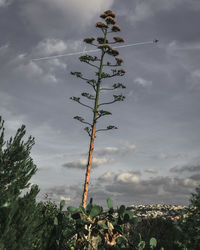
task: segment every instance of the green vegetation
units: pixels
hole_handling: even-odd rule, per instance
[[[0,116],[0,250],[34,250],[97,249],[101,250],[108,249],[125,249],[140,250],[144,249],[173,250],[179,249],[190,250],[199,250],[200,242],[200,187],[196,189],[196,193],[192,194],[191,205],[183,213],[181,217],[175,224],[162,218],[153,218],[141,219],[123,205],[114,210],[111,198],[107,199],[108,210],[104,212],[102,207],[93,203],[92,198],[87,206],[86,204],[89,179],[88,167],[86,173],[86,184],[84,188],[82,204],[79,208],[68,206],[67,211],[63,211],[66,202],[62,200],[58,208],[56,204],[49,201],[36,203],[36,197],[39,192],[38,185],[32,185],[28,192],[24,196],[20,196],[23,190],[30,187],[29,179],[36,173],[37,169],[30,155],[31,148],[34,144],[34,138],[29,137],[26,143],[22,140],[26,132],[24,125],[18,129],[16,135],[7,141],[4,138],[4,122]],[[118,51],[112,49],[108,44],[107,36],[109,25],[113,25],[110,32],[115,32],[120,30],[119,26],[115,25],[115,14],[111,11],[106,11],[101,16],[107,23],[99,22],[95,25],[103,31],[104,37],[97,38],[102,55],[100,59],[85,55],[79,59],[91,65],[90,61],[99,61],[100,65],[98,68],[98,79],[93,81],[85,80],[96,90],[96,96],[94,97],[88,93],[82,93],[83,96],[89,99],[95,100],[93,123],[90,128],[85,128],[91,139],[88,161],[88,165],[91,169],[91,163],[96,124],[96,120],[102,116],[112,114],[104,110],[98,110],[99,105],[98,101],[100,90],[100,85],[101,79],[118,75],[119,76],[125,74],[123,70],[113,70],[112,76],[102,71],[103,67],[103,58],[105,53],[114,56],[117,66],[121,65],[122,59],[116,57]],[[113,95],[114,99],[111,103],[125,99],[122,95]],[[111,90],[125,87],[120,83],[113,85]],[[84,42],[92,44],[95,38],[86,38]],[[122,42],[124,38],[114,37],[115,42]],[[81,72],[74,72],[73,74],[83,79]],[[83,117],[74,117],[85,124]],[[72,99],[80,103],[80,98],[74,97]],[[116,128],[113,126],[108,126],[106,130]],[[108,61],[106,66],[113,66]]]
[[[123,205],[116,210],[114,210],[111,198],[107,198],[108,211],[103,211],[102,207],[92,203],[92,199],[86,207],[80,206],[79,208],[68,206],[67,212],[62,211],[66,201],[61,201],[59,209],[55,203],[49,201],[36,203],[36,199],[39,189],[37,185],[33,185],[30,190],[22,197],[20,197],[21,191],[30,185],[29,181],[31,177],[37,170],[30,156],[30,151],[34,143],[34,139],[30,136],[26,142],[22,141],[25,134],[25,126],[22,126],[17,132],[15,136],[6,142],[4,139],[4,123],[0,117],[0,198],[0,250],[36,249],[40,250],[89,249],[162,249],[168,250],[175,249],[199,250],[200,241],[200,187],[196,189],[196,193],[192,194],[191,204],[183,213],[180,219],[174,224],[161,218],[153,218],[141,219]]]

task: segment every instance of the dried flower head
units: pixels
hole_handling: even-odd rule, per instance
[[[119,55],[119,51],[114,49],[113,49],[106,51],[108,54],[114,56],[114,57]]]
[[[117,65],[121,65],[122,62],[123,64],[123,59],[116,57],[115,58]]]
[[[107,24],[112,24],[113,26],[116,22],[115,19],[110,16],[107,16],[105,19],[105,20]]]
[[[110,16],[114,18],[115,18],[115,13],[113,11],[109,10],[108,10],[104,12],[105,15]]]
[[[96,39],[92,37],[90,38],[85,38],[83,41],[83,42],[91,44],[91,43]]]
[[[120,26],[117,25],[113,25],[112,30],[114,32],[116,32],[121,31]]]
[[[123,69],[122,69],[118,71],[120,74],[125,74],[127,72]]]
[[[103,48],[108,50],[112,50],[112,47],[107,44],[103,44],[98,46],[99,49],[103,49]]]
[[[117,42],[125,42],[125,40],[121,37],[113,37],[113,39]]]
[[[101,28],[108,28],[108,25],[102,22],[97,22],[96,25],[96,27]]]
[[[104,38],[102,37],[98,37],[97,40],[99,43],[100,44],[104,44]],[[108,40],[106,39],[105,43],[108,43]]]
[[[108,16],[104,13],[99,16],[104,19]]]

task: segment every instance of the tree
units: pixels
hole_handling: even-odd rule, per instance
[[[79,57],[79,60],[91,66],[97,70],[96,75],[96,79],[89,79],[83,76],[81,72],[71,72],[71,74],[83,80],[92,87],[94,95],[86,92],[80,93],[83,97],[93,102],[93,106],[88,105],[81,101],[79,97],[70,97],[72,100],[77,102],[85,107],[89,108],[93,113],[93,118],[92,123],[85,121],[85,119],[79,116],[75,116],[74,118],[87,125],[84,129],[88,134],[90,138],[90,143],[89,147],[87,167],[86,171],[84,187],[82,199],[82,206],[86,208],[89,181],[93,155],[95,135],[97,132],[109,130],[113,129],[117,129],[117,127],[110,125],[105,128],[96,130],[97,120],[102,117],[108,115],[112,114],[108,111],[101,109],[101,106],[114,103],[118,101],[123,101],[125,97],[122,94],[118,95],[113,95],[113,100],[108,102],[99,103],[100,97],[100,92],[114,90],[120,88],[126,88],[122,83],[116,83],[110,88],[101,87],[103,79],[110,78],[117,76],[122,76],[126,73],[124,69],[112,69],[116,67],[120,67],[124,60],[118,57],[119,51],[111,47],[112,44],[123,43],[124,41],[123,37],[114,36],[112,41],[108,41],[108,34],[117,32],[121,31],[120,26],[116,25],[115,14],[113,11],[109,10],[99,16],[106,22],[97,22],[96,27],[101,30],[104,36],[95,38],[93,37],[89,38],[85,38],[83,41],[88,44],[94,46],[100,50],[101,54],[99,58],[97,56],[93,56],[86,54]],[[115,61],[111,62],[107,61],[105,64],[104,61],[106,55],[112,56]],[[103,70],[104,67],[110,67],[111,73],[105,72]]]
[[[32,185],[30,191],[26,193],[23,197],[19,197],[23,189],[28,188],[30,185],[29,180],[31,179],[32,175],[36,173],[36,166],[30,156],[30,151],[34,143],[34,139],[30,136],[26,142],[22,141],[26,131],[24,125],[19,128],[15,136],[6,142],[4,139],[4,122],[0,116],[0,198],[0,249],[4,250],[9,249],[16,250],[21,249],[26,250],[35,249],[34,244],[38,236],[41,235],[41,231],[35,229],[41,222],[39,206],[36,205],[36,197],[39,192],[39,189],[37,185]]]

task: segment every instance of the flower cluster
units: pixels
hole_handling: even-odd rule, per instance
[[[98,59],[96,56],[94,57],[86,54],[81,56],[80,55],[79,60],[82,62],[95,61],[99,60]]]
[[[105,53],[106,51],[106,53],[115,57],[115,56],[119,55],[119,51],[114,49],[110,46],[107,44],[101,44],[103,45],[99,45],[98,48],[101,49],[106,49]]]
[[[85,38],[83,41],[83,42],[91,44],[91,43],[96,39],[92,37],[90,38]]]
[[[109,16],[105,18],[106,23],[109,24],[110,24],[114,25],[116,23],[115,19],[110,16]]]
[[[112,47],[107,44],[103,44],[98,46],[99,49],[103,49],[104,48],[105,49],[112,50]]]
[[[115,58],[117,65],[119,65],[120,67],[121,63],[123,63],[123,59],[116,57]]]
[[[108,28],[108,25],[102,22],[97,22],[96,25],[96,27],[101,28]]]
[[[115,13],[113,11],[109,10],[106,11],[102,14],[99,16],[104,19],[109,16],[113,18],[115,18]]]
[[[119,55],[119,51],[114,49],[110,50],[109,50],[106,52],[110,55],[114,56],[114,57]]]
[[[118,73],[121,75],[123,75],[127,72],[123,69],[119,70],[118,69]]]
[[[99,43],[100,44],[104,44],[104,38],[102,37],[98,37],[97,40]],[[108,40],[106,39],[105,43],[108,43]]]
[[[117,42],[125,42],[125,40],[121,37],[113,37],[113,39]]]
[[[116,25],[113,25],[112,27],[112,31],[115,32],[121,31],[120,26]]]

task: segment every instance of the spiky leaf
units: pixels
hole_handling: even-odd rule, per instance
[[[110,130],[113,129],[117,129],[117,127],[110,125],[106,127],[108,128],[106,129]]]
[[[95,205],[94,205],[91,210],[89,216],[92,218],[102,213],[103,209],[101,206]]]
[[[89,94],[90,93],[84,93],[86,92],[82,93],[81,94],[81,95],[89,99],[94,100],[96,98],[94,96]]]
[[[108,198],[107,200],[107,204],[109,209],[113,209],[113,204],[111,198]]]
[[[75,207],[71,206],[67,207],[67,210],[70,212],[77,212],[79,209]]]
[[[62,200],[60,203],[60,208],[61,212],[63,208],[64,207],[66,202],[64,201],[66,200]]]

